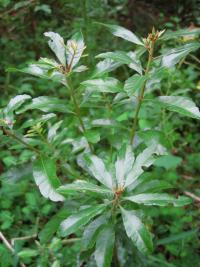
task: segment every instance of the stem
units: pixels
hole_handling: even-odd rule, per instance
[[[133,122],[133,127],[132,125],[130,140],[131,144],[133,143],[137,126],[138,117],[141,106],[143,101],[144,95],[146,84],[147,81],[146,80],[142,88],[141,89],[138,99],[138,103],[136,109],[136,113]],[[152,63],[154,48],[154,41],[152,41],[151,46],[149,53],[147,66],[145,71],[145,75],[147,75],[149,73],[151,64]]]
[[[37,154],[41,154],[39,150],[27,143],[21,139],[12,132],[2,127],[3,131],[6,135],[11,137],[28,148],[33,151],[37,153]]]
[[[114,267],[120,267],[120,263],[118,257],[117,244],[115,241],[114,250],[114,255],[113,259]]]
[[[77,118],[78,118],[80,125],[82,129],[82,131],[85,135],[86,130],[82,119],[81,112],[80,108],[75,96],[74,91],[72,87],[70,85],[69,78],[68,80],[67,87],[68,87],[70,91],[70,95],[74,105]],[[88,142],[89,147],[92,152],[93,150],[92,145]]]
[[[11,244],[9,242],[3,234],[4,233],[0,232],[0,238],[6,247],[14,254],[15,254],[15,251]],[[24,263],[20,262],[20,266],[22,267],[26,267],[26,265]]]

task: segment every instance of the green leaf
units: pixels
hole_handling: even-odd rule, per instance
[[[103,225],[108,223],[108,217],[104,214],[98,217],[89,224],[86,227],[84,231],[83,236],[81,242],[81,243],[83,250],[87,250],[92,248],[95,244],[97,236],[99,232],[102,228]]]
[[[181,164],[182,160],[182,158],[172,155],[168,154],[170,155],[165,155],[160,157],[154,162],[154,166],[163,167],[167,170],[172,169],[174,169]]]
[[[23,95],[18,95],[11,99],[6,107],[5,109],[4,107],[3,113],[4,111],[5,118],[8,123],[12,121],[13,119],[13,112],[17,110],[24,102],[32,98],[31,97],[31,96],[25,94]]]
[[[168,182],[159,180],[151,180],[153,181],[148,181],[142,182],[134,185],[134,182],[131,186],[132,191],[134,188],[134,192],[139,193],[150,192],[152,193],[163,190],[164,189],[168,189],[172,187]],[[136,182],[139,180],[139,181],[143,179],[138,179]]]
[[[122,64],[130,64],[132,63],[132,59],[128,56],[126,52],[122,51],[116,51],[114,52],[110,52],[102,53],[96,56],[96,58],[101,58],[110,59],[114,61],[118,62]]]
[[[45,198],[48,198],[53,201],[63,201],[64,197],[57,193],[56,190],[60,185],[60,182],[56,174],[56,167],[54,161],[46,157],[40,156],[40,158],[35,161],[33,167],[33,176],[37,185],[38,186],[41,193]]]
[[[126,178],[125,187],[130,186],[143,172],[144,171],[142,167],[148,167],[152,165],[155,159],[154,160],[153,154],[157,153],[157,144],[152,144],[152,145],[145,149],[143,152],[138,155],[135,161],[132,169],[129,173]]]
[[[61,234],[62,236],[66,236],[77,231],[78,229],[86,224],[94,217],[103,212],[106,207],[105,205],[97,205],[99,206],[95,206],[87,208],[81,210],[77,213],[70,216],[65,220],[61,223]]]
[[[66,104],[64,103],[66,102],[55,97],[43,96],[39,96],[41,97],[33,98],[31,102],[25,105],[24,106],[22,109],[18,110],[17,114],[20,114],[28,110],[38,109],[44,112],[50,112],[54,111],[65,113],[69,112],[69,111]]]
[[[111,189],[114,187],[112,178],[111,174],[107,171],[103,161],[98,157],[94,155],[86,155],[85,157],[85,161],[86,165],[90,172],[92,176],[98,180],[101,183],[107,187]]]
[[[191,44],[187,44],[181,47],[169,50],[168,52],[161,56],[162,58],[162,66],[167,67],[172,67],[178,63],[182,58],[186,57],[189,53],[194,51],[200,48],[200,44],[198,43],[189,43]]]
[[[132,97],[137,92],[141,90],[141,89],[144,85],[147,79],[147,77],[145,76],[143,76],[136,74],[132,76],[125,81],[124,89],[127,93],[129,97]]]
[[[191,29],[189,28],[184,28],[186,29],[181,29],[177,31],[174,31],[168,30],[164,33],[160,39],[164,40],[175,39],[173,38],[184,37],[195,37],[199,35],[200,35],[200,29],[198,28]]]
[[[8,68],[7,71],[14,72],[20,72],[28,74],[45,79],[51,80],[62,84],[66,85],[66,78],[64,74],[60,71],[60,67],[58,63],[54,61],[47,58],[40,58],[40,60],[38,62],[30,64],[26,67],[22,69],[12,68]]]
[[[144,45],[140,40],[134,33],[127,29],[123,27],[117,25],[113,25],[101,23],[98,23],[108,28],[111,33],[116,36],[126,40],[130,42],[135,43],[135,44],[144,46]]]
[[[145,194],[140,194],[128,197],[123,198],[130,201],[131,201],[135,203],[146,205],[152,205],[165,206],[171,204],[178,207],[178,206],[182,206],[187,205],[191,203],[191,199],[187,197],[183,196],[181,196],[178,198],[176,198],[168,194],[150,193],[143,193]]]
[[[94,144],[99,142],[100,140],[100,133],[98,131],[92,130],[86,130],[84,134],[84,135],[88,141],[89,142]]]
[[[115,233],[112,225],[107,225],[98,235],[96,243],[95,258],[97,266],[98,267],[110,267],[112,259],[113,252],[115,240]]]
[[[125,182],[125,179],[127,175],[131,170],[132,169],[135,158],[131,146],[127,146],[126,150],[124,155],[122,155],[118,156],[117,160],[115,163],[115,167],[116,177],[118,185],[118,187],[123,187]]]
[[[45,36],[50,38],[50,40],[48,42],[49,46],[55,54],[58,59],[62,65],[66,66],[66,62],[65,49],[64,39],[57,33],[51,32],[45,32],[44,34]]]
[[[114,60],[108,59],[104,59],[106,60],[101,61],[97,64],[93,74],[92,77],[94,78],[103,76],[105,74],[114,70],[120,66],[121,66],[121,63],[113,61]]]
[[[171,111],[177,112],[182,115],[198,119],[200,119],[200,112],[198,108],[193,101],[185,97],[179,96],[161,96],[157,98],[158,103],[160,104],[167,109]]]
[[[123,222],[127,235],[133,242],[140,252],[144,253],[145,254],[153,251],[153,245],[151,235],[146,228],[140,219],[135,211],[129,211],[122,208],[121,207],[122,219],[123,217]]]
[[[73,38],[67,41],[67,46],[66,50],[67,58],[68,67],[71,69],[78,63],[80,59],[85,48],[85,46],[82,34],[81,32],[78,32],[71,37]]]
[[[81,83],[88,91],[95,92],[96,92],[115,93],[121,91],[122,91],[122,87],[120,82],[116,79],[114,78],[110,78],[110,77],[108,78],[102,78],[90,80],[87,80]]]
[[[198,229],[194,229],[194,230],[187,231],[180,233],[171,235],[165,238],[161,239],[158,240],[156,244],[159,245],[163,245],[170,244],[174,242],[181,241],[187,238],[191,238],[195,236],[198,232]]]
[[[29,258],[36,257],[38,255],[38,251],[33,249],[27,249],[29,248],[25,249],[21,250],[23,251],[18,252],[18,256],[21,258]]]
[[[112,191],[111,191],[107,189],[96,185],[83,180],[77,180],[73,183],[64,185],[65,186],[60,186],[57,190],[57,192],[61,194],[66,196],[69,194],[76,192],[86,192],[91,193],[89,192],[100,194],[112,194]]]
[[[41,243],[43,244],[48,242],[54,235],[58,229],[62,221],[68,216],[70,211],[65,208],[64,208],[61,210],[55,215],[47,222],[39,233],[39,238]]]
[[[36,119],[30,119],[26,121],[25,122],[21,127],[23,129],[28,128],[39,123],[43,123],[42,124],[56,117],[56,114],[52,113],[47,114],[43,115],[40,118]]]

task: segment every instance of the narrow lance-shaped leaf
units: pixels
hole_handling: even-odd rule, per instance
[[[103,226],[108,223],[108,216],[105,214],[102,215],[98,217],[89,224],[86,227],[83,234],[82,241],[81,239],[82,248],[86,250],[92,248],[95,244],[97,236],[99,232],[102,228],[102,226]]]
[[[143,152],[138,155],[136,159],[132,169],[127,176],[125,186],[126,187],[130,185],[143,173],[143,168],[141,167],[148,167],[153,164],[154,160],[153,154],[156,153],[157,144],[152,144],[150,147],[146,148]]]
[[[8,123],[10,123],[13,119],[13,112],[19,108],[23,103],[29,99],[31,99],[31,96],[24,94],[22,95],[18,95],[11,99],[8,104],[6,108],[5,108],[3,112],[4,112],[5,118]]]
[[[66,113],[70,112],[68,109],[66,104],[65,101],[59,99],[55,97],[43,96],[39,96],[41,97],[33,98],[31,102],[27,104],[16,112],[18,114],[20,114],[28,110],[36,109],[40,110],[44,112],[50,112],[54,111]]]
[[[83,209],[77,212],[77,213],[70,216],[65,220],[61,223],[61,234],[62,236],[66,236],[77,231],[79,228],[85,225],[94,217],[103,212],[106,207],[105,205],[97,205],[99,206],[95,206]]]
[[[123,64],[114,61],[110,59],[106,59],[101,61],[96,65],[96,67],[92,76],[92,78],[100,77],[105,74],[114,70]]]
[[[96,243],[95,258],[97,266],[98,267],[110,267],[112,259],[114,245],[115,239],[115,233],[112,225],[107,225],[98,235]]]
[[[81,83],[88,91],[95,92],[103,92],[114,93],[118,92],[122,90],[122,88],[121,84],[117,79],[109,77],[110,78],[102,78],[90,80],[87,80]]]
[[[199,35],[200,35],[200,29],[198,28],[192,28],[194,29],[188,28],[184,28],[186,29],[181,29],[177,31],[172,31],[168,30],[164,33],[160,39],[165,40],[166,40],[182,37],[184,38],[185,37],[189,39],[191,38],[192,39]]]
[[[124,89],[127,93],[129,97],[132,97],[136,93],[141,90],[141,89],[144,85],[147,79],[147,77],[145,76],[140,75],[136,74],[132,76],[125,81]]]
[[[161,56],[162,60],[162,66],[167,67],[172,67],[177,64],[180,60],[186,56],[191,52],[197,50],[199,47],[200,49],[200,44],[198,43],[189,43],[191,44],[187,44],[181,47],[170,50],[168,52]]]
[[[138,249],[140,251],[145,254],[153,251],[153,245],[151,235],[142,222],[135,211],[129,211],[122,208],[121,207],[122,219],[123,217],[123,222],[127,235],[133,242]]]
[[[112,25],[108,24],[98,23],[108,28],[111,33],[116,36],[126,40],[130,42],[135,43],[135,44],[144,46],[144,45],[140,40],[134,33],[127,29],[123,27],[116,25]]]
[[[120,157],[118,157],[116,162],[115,163],[116,177],[118,185],[118,187],[120,187],[124,186],[125,180],[126,175],[130,172],[133,166],[134,161],[135,159],[134,154],[130,145],[126,148],[125,155]]]
[[[67,46],[66,50],[67,58],[68,67],[71,69],[78,63],[80,59],[85,48],[83,37],[81,32],[77,32],[77,33],[73,35],[72,39],[67,41]]]
[[[50,40],[48,42],[49,45],[52,50],[55,54],[58,59],[62,65],[66,66],[66,62],[65,49],[64,39],[57,33],[51,32],[45,32],[44,34],[45,36],[50,38]]]
[[[159,104],[171,111],[177,112],[182,115],[190,117],[197,119],[200,119],[200,112],[198,108],[192,100],[185,97],[179,96],[159,96],[157,100]]]
[[[53,237],[55,233],[58,229],[62,221],[68,216],[70,211],[68,209],[67,211],[65,207],[62,209],[46,223],[42,229],[39,233],[39,238],[41,243],[43,244],[47,242]]]
[[[90,155],[85,157],[85,162],[87,166],[87,167],[91,173],[99,182],[103,184],[107,187],[111,189],[114,187],[113,182],[111,174],[107,171],[103,161],[98,157],[94,155]]]
[[[63,201],[64,197],[56,192],[56,189],[61,185],[59,180],[56,174],[56,167],[54,161],[46,157],[41,156],[41,157],[34,162],[33,169],[33,176],[37,185],[38,186],[41,193],[45,198],[48,198],[53,201]]]
[[[112,194],[114,193],[110,190],[106,188],[101,187],[83,180],[78,180],[73,183],[64,185],[58,188],[57,191],[58,192],[63,195],[67,195],[71,193],[80,192],[92,193],[103,194]]]
[[[175,197],[168,194],[150,193],[146,193],[142,194],[134,195],[132,196],[123,198],[125,199],[135,203],[146,205],[152,205],[165,206],[171,204],[175,206],[180,206],[187,205],[191,203],[191,199],[187,197],[183,196],[178,197],[180,198],[175,198]]]
[[[138,72],[140,74],[142,74],[142,67],[140,62],[136,57],[135,53],[131,52],[127,53],[123,51],[117,51],[113,52],[108,52],[100,54],[97,56],[95,57],[100,58],[110,59],[121,64],[126,64],[131,68]]]

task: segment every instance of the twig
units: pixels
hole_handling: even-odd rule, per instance
[[[14,255],[15,251],[12,246],[3,234],[4,233],[0,232],[0,238],[7,248],[8,248]],[[26,267],[26,265],[24,263],[20,262],[20,266],[22,267]]]
[[[133,125],[131,131],[130,137],[131,145],[134,140],[135,135],[137,126],[138,117],[139,113],[143,100],[145,91],[146,83],[146,81],[141,89],[138,102],[136,109],[136,113],[133,121]],[[146,76],[149,73],[152,60],[153,60],[154,45],[154,41],[152,41],[151,46],[149,53],[148,61],[145,73]]]
[[[21,139],[12,132],[11,131],[6,129],[2,127],[4,134],[11,137],[20,143],[27,147],[31,150],[37,153],[38,154],[40,154],[40,151],[34,147],[27,143],[23,140]]]
[[[32,238],[36,238],[37,236],[37,234],[35,234],[33,235],[25,236],[13,238],[11,240],[11,244],[14,246],[15,241],[22,240],[27,240]]]
[[[64,239],[62,240],[62,244],[68,244],[73,243],[81,240],[79,239],[81,238],[71,238],[69,239]]]
[[[199,197],[192,193],[188,191],[184,191],[184,194],[190,197],[195,200],[195,201],[200,202],[200,197]]]

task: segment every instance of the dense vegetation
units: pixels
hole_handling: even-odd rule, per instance
[[[98,0],[70,1],[17,1],[5,0],[0,2],[1,34],[1,91],[0,136],[1,140],[0,163],[1,186],[0,193],[0,240],[0,263],[2,267],[13,266],[94,266],[181,267],[200,266],[199,215],[200,191],[199,187],[200,159],[199,125],[200,113],[198,108],[200,104],[199,63],[199,11],[198,1],[183,1],[172,4],[161,1],[102,1]]]

